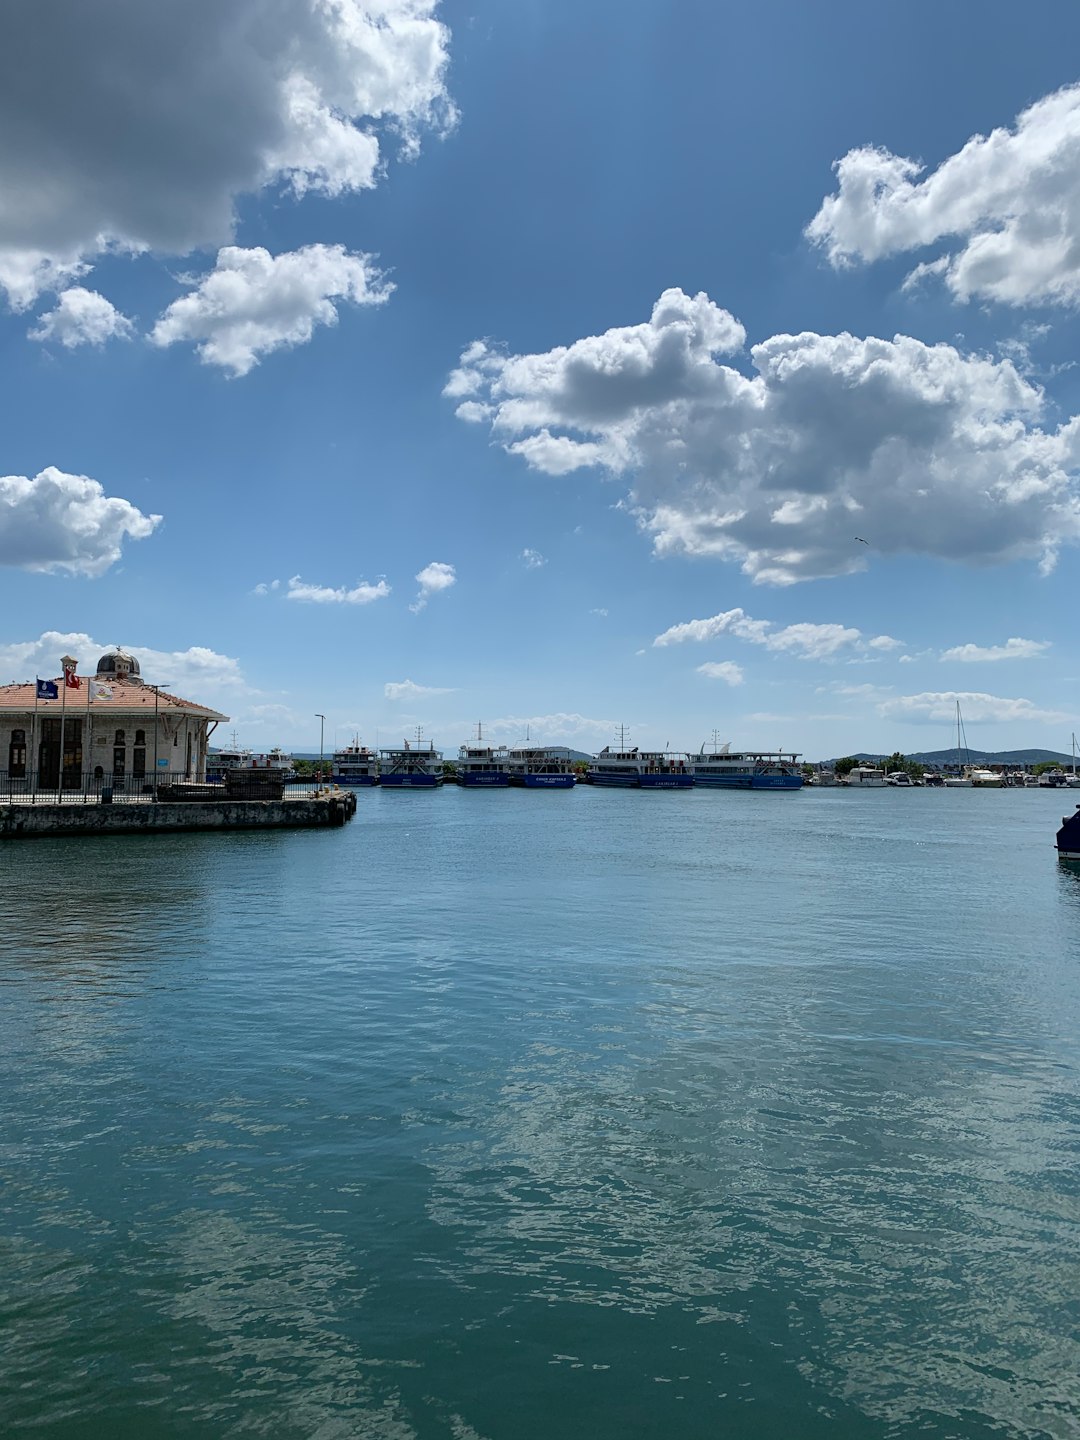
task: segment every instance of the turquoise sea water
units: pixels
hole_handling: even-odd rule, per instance
[[[344,832],[25,842],[0,850],[0,1433],[107,1440],[232,1436],[504,1440],[562,1437],[1072,1437],[1080,1430],[1080,877],[1055,860],[1053,831],[1077,798],[1062,792],[617,793],[580,788],[574,792],[360,793],[357,819]]]

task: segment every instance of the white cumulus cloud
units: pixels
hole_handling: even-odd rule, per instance
[[[555,712],[528,716],[504,716],[485,726],[485,732],[505,743],[522,744],[526,735],[532,744],[564,744],[574,740],[583,742],[609,739],[615,727],[615,722],[607,719],[595,719],[576,712]],[[576,744],[570,748],[582,748]]]
[[[435,17],[435,0],[248,0],[241,7],[210,0],[165,5],[123,0],[88,6],[84,0],[40,0],[10,9],[0,54],[0,282],[17,308],[31,304],[40,290],[76,279],[94,257],[106,252],[181,254],[229,243],[238,199],[269,187],[334,196],[375,186],[384,166],[382,139],[412,155],[424,130],[444,131],[455,119],[444,83],[450,35]]]
[[[385,302],[392,288],[366,255],[347,252],[342,245],[315,244],[275,256],[263,248],[226,247],[219,252],[215,269],[198,283],[191,293],[173,302],[158,320],[150,336],[153,344],[164,347],[183,341],[195,342],[201,361],[228,369],[235,378],[247,374],[265,353],[309,341],[316,325],[334,325],[339,317],[335,300],[367,305]]]
[[[526,548],[521,553],[521,559],[527,568],[532,569],[542,568],[547,563],[545,557],[539,552],[534,549]]]
[[[735,687],[741,685],[744,681],[744,673],[741,667],[733,662],[707,662],[697,666],[697,672],[709,678],[722,680],[730,686]]]
[[[991,646],[981,646],[971,643],[954,647],[943,652],[940,659],[944,661],[975,662],[993,662],[1012,659],[1028,659],[1043,656],[1051,647],[1051,642],[1043,642],[1014,637],[1008,639],[1003,645]]]
[[[425,607],[430,596],[452,587],[456,582],[456,571],[454,565],[443,562],[431,562],[416,574],[415,578],[420,586],[416,601],[409,608],[416,614]]]
[[[661,555],[684,554],[734,560],[757,582],[782,584],[865,569],[872,553],[918,553],[981,564],[1034,558],[1050,569],[1059,545],[1080,537],[1080,508],[1074,482],[1080,450],[1080,419],[1043,429],[1044,395],[1008,361],[963,354],[954,347],[896,335],[892,340],[807,333],[775,336],[751,348],[752,376],[717,359],[743,343],[742,326],[705,296],[666,291],[648,321],[535,355],[512,355],[482,340],[468,347],[446,387],[448,395],[482,407],[495,439],[534,468],[556,475],[593,466],[630,483],[629,506]]]
[[[127,643],[125,638],[122,648],[139,661],[142,676],[147,682],[160,684],[171,692],[196,701],[206,701],[207,694],[243,685],[244,679],[238,660],[203,646],[192,646],[184,650],[166,651]],[[46,631],[36,639],[0,645],[0,683],[25,681],[37,675],[45,677],[60,674],[60,657],[70,655],[77,658],[79,674],[93,675],[98,659],[116,647],[93,638],[88,633]]]
[[[284,598],[295,601],[322,604],[338,604],[365,605],[391,594],[391,587],[383,578],[375,583],[361,581],[354,587],[329,587],[304,583],[297,574],[289,579]],[[257,593],[266,594],[268,589],[257,587]]]
[[[387,682],[384,686],[384,694],[385,698],[392,701],[407,700],[423,697],[453,693],[452,689],[441,687],[426,686],[413,682],[410,678],[400,682]]]
[[[102,345],[110,339],[130,339],[135,331],[130,320],[123,316],[103,295],[80,286],[73,286],[62,293],[55,308],[41,317],[39,323],[28,332],[30,338],[39,341],[56,341],[69,349],[85,344]]]
[[[1001,697],[979,692],[926,692],[885,700],[878,707],[879,714],[885,718],[921,723],[955,723],[956,705],[959,700],[965,723],[981,723],[1023,721],[1057,723],[1070,718],[1062,712],[1040,708],[1028,699]]]
[[[93,577],[99,576],[120,559],[125,539],[146,539],[161,521],[160,515],[146,515],[126,499],[107,496],[101,484],[92,478],[68,474],[50,466],[33,477],[13,475],[0,477],[0,564],[38,571],[64,570]]]
[[[937,275],[959,301],[980,298],[1013,304],[1080,303],[1080,85],[1071,85],[1037,101],[1018,116],[1013,127],[975,136],[928,175],[918,162],[869,145],[854,149],[837,162],[838,192],[825,199],[806,232],[836,266],[877,259],[946,241],[958,242],[933,260],[917,265],[908,282]]]
[[[817,660],[830,659],[843,652],[864,652],[868,649],[891,649],[899,643],[887,636],[867,637],[857,628],[831,623],[800,622],[776,629],[772,621],[755,619],[738,607],[711,617],[676,624],[654,638],[653,646],[660,648],[688,642],[704,642],[730,635],[774,652],[790,654],[802,659]]]

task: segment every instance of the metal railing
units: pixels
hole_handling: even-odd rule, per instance
[[[241,795],[228,796],[225,782],[220,779],[202,780],[174,773],[158,772],[156,788],[154,773],[117,775],[66,769],[61,778],[54,770],[50,773],[15,775],[0,770],[0,804],[18,803],[63,804],[109,804],[152,803],[157,799],[165,800],[245,798]],[[302,798],[314,794],[320,786],[313,776],[285,780],[283,793],[286,798]]]

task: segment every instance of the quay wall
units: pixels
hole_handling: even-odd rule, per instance
[[[0,839],[157,833],[339,827],[352,817],[356,807],[355,795],[339,794],[321,797],[261,801],[153,802],[121,804],[0,804]]]

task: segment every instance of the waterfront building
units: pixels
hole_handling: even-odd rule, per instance
[[[218,724],[229,718],[207,706],[181,698],[141,679],[139,660],[119,648],[99,658],[94,676],[78,675],[78,659],[65,655],[59,678],[0,686],[0,781],[7,792],[111,787],[115,790],[136,793],[150,787],[153,775],[164,781],[205,779],[208,739]]]

